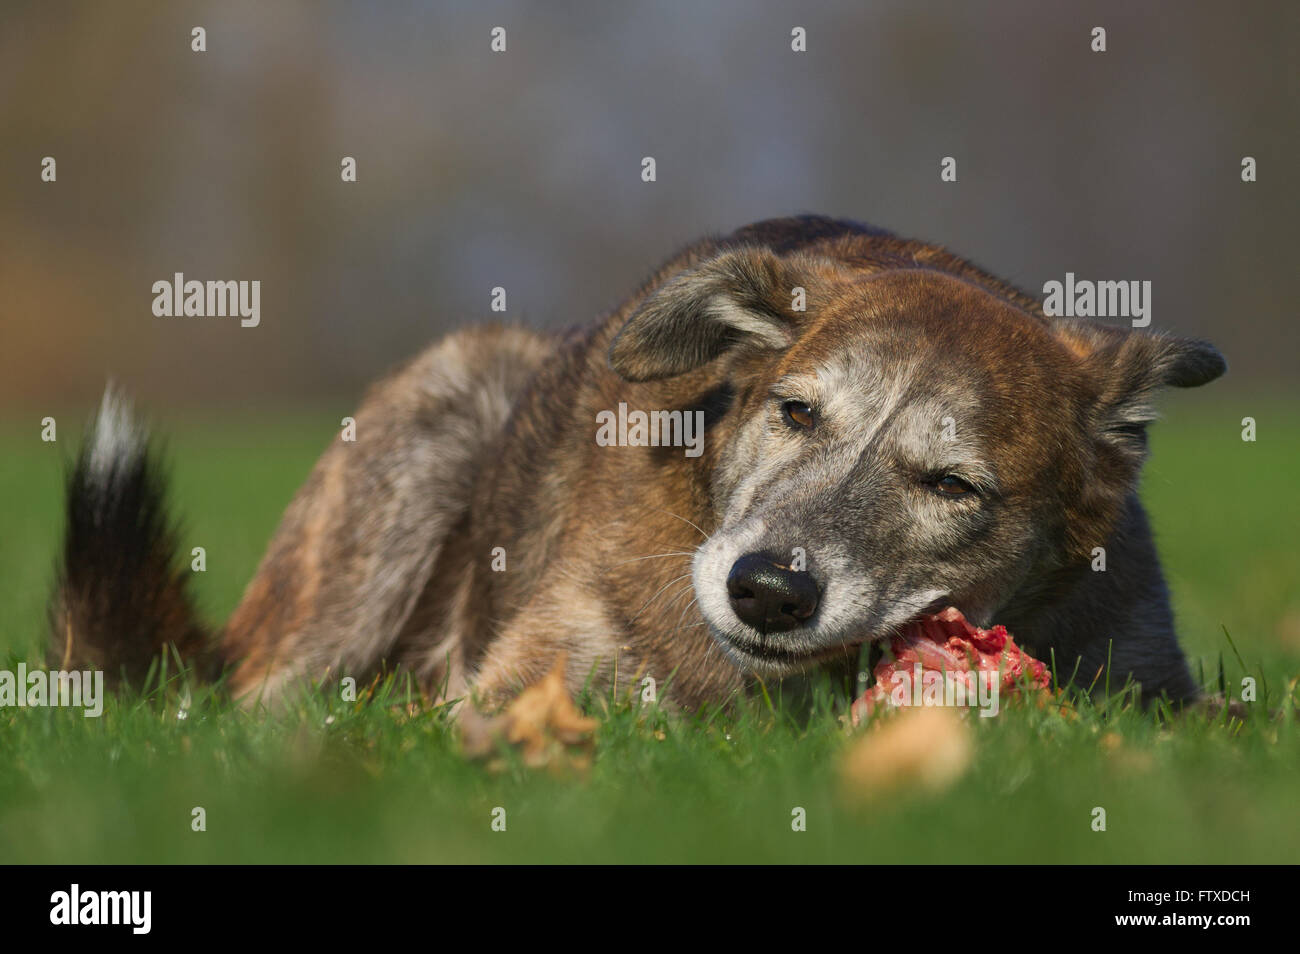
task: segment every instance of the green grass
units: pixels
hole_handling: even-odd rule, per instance
[[[732,712],[679,717],[601,697],[582,700],[601,721],[589,774],[563,777],[525,768],[513,757],[499,773],[461,757],[444,709],[408,715],[395,683],[384,700],[345,704],[334,694],[308,694],[276,717],[245,713],[196,688],[184,719],[178,718],[179,690],[112,698],[99,720],[58,709],[0,709],[0,862],[440,862],[619,861],[954,862],[1293,862],[1300,848],[1294,812],[1300,789],[1300,729],[1294,717],[1294,680],[1300,672],[1300,572],[1294,468],[1300,425],[1291,399],[1230,400],[1188,395],[1166,404],[1168,418],[1157,427],[1144,485],[1188,655],[1217,684],[1221,656],[1228,691],[1237,696],[1243,672],[1262,678],[1279,722],[1253,715],[1245,725],[1196,715],[1168,725],[1121,702],[1081,706],[1072,720],[1051,709],[1012,706],[993,719],[971,719],[976,753],[970,772],[940,795],[904,786],[864,811],[837,798],[837,764],[850,739],[835,718],[833,693],[821,686],[811,712],[752,700]],[[215,621],[233,608],[283,507],[346,410],[333,414],[189,416],[167,422],[177,507],[186,517],[185,543],[207,548],[209,570],[195,579],[204,610]],[[43,445],[30,423],[1,429],[0,668],[35,658],[60,522],[60,470],[77,437],[61,416],[59,444]],[[1250,414],[1260,422],[1257,443],[1240,441],[1240,419]],[[190,831],[193,807],[206,809],[207,832]],[[807,810],[807,832],[791,831],[791,810]],[[507,831],[491,831],[492,809],[506,808]],[[1090,828],[1095,806],[1107,811],[1107,832]],[[1098,743],[1110,732],[1125,740],[1117,754]]]

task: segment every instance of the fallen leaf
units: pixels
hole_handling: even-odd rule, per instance
[[[963,718],[949,707],[924,706],[896,709],[894,714],[879,718],[849,746],[840,765],[841,791],[850,802],[866,802],[881,794],[901,787],[914,786],[935,792],[948,788],[968,770],[973,758],[972,730]]]
[[[565,686],[566,654],[561,653],[550,671],[538,682],[522,691],[501,715],[486,716],[471,706],[461,713],[459,721],[463,751],[469,758],[481,758],[494,754],[502,740],[519,750],[525,764],[531,767],[572,768],[583,772],[591,764],[589,755],[579,750],[591,747],[593,733],[599,724],[598,720],[584,716],[573,703]]]
[[[1300,607],[1291,607],[1276,623],[1276,634],[1279,640],[1287,646],[1293,649],[1300,649]]]

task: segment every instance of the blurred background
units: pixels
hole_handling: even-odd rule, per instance
[[[62,519],[61,476],[107,377],[117,378],[167,434],[182,547],[205,546],[209,569],[194,582],[208,617],[217,622],[232,610],[286,504],[369,381],[453,326],[492,320],[491,288],[507,289],[507,319],[545,327],[589,321],[618,302],[681,244],[761,218],[806,211],[858,218],[910,236],[939,242],[1036,294],[1052,278],[1152,280],[1153,329],[1210,337],[1230,359],[1229,376],[1204,390],[1167,396],[1143,482],[1188,652],[1212,674],[1228,648],[1223,631],[1285,683],[1300,658],[1300,505],[1293,485],[1300,428],[1295,297],[1300,6],[1280,3],[1092,3],[1085,11],[1041,2],[502,2],[376,3],[262,2],[4,2],[0,10],[0,606],[0,651],[38,647]],[[261,325],[243,329],[236,318],[154,318],[152,285],[178,271],[193,279],[261,281]],[[58,417],[58,443],[39,440],[44,415]],[[942,157],[957,158],[957,183],[939,180]],[[1241,182],[1242,156],[1258,160],[1258,182]],[[1258,419],[1258,442],[1240,440],[1244,416]],[[57,159],[57,182],[40,181],[42,157]],[[342,157],[357,159],[357,182],[341,181]],[[506,53],[490,51],[492,28],[506,28]],[[1106,28],[1107,52],[1091,52],[1093,27]],[[806,29],[807,53],[791,51],[792,28]],[[641,181],[644,156],[657,159],[657,182]],[[206,52],[191,51],[193,27],[206,30]]]
[[[1070,270],[1082,278],[1152,280],[1154,328],[1208,336],[1229,356],[1231,376],[1215,388],[1288,388],[1296,383],[1295,311],[1298,8],[1284,3],[1101,3],[1083,12],[1037,2],[661,2],[217,3],[6,3],[0,20],[0,407],[14,416],[71,408],[83,416],[110,374],[153,407],[214,409],[354,399],[367,381],[447,329],[491,318],[490,289],[506,287],[510,319],[545,326],[587,321],[614,304],[681,243],[756,219],[806,210],[854,218],[943,244],[1033,292]],[[155,319],[151,284],[181,271],[187,278],[261,280],[261,326],[241,329],[236,319]],[[958,159],[958,182],[939,181],[941,157]],[[341,182],[341,157],[356,157],[358,182]],[[1107,53],[1090,51],[1092,27],[1107,28]],[[658,182],[641,181],[641,157],[656,157]],[[57,158],[57,183],[40,181],[43,156]],[[1244,185],[1239,163],[1255,156],[1259,181]],[[807,29],[807,53],[791,52],[791,28]],[[490,30],[506,27],[507,52],[490,51]],[[191,52],[192,27],[205,28],[207,52]]]
[[[164,434],[182,568],[201,545],[207,569],[189,576],[205,620],[218,627],[238,602],[287,504],[370,380],[452,327],[491,320],[492,287],[508,290],[508,319],[544,328],[589,321],[621,300],[681,244],[758,219],[804,211],[851,217],[944,245],[1032,293],[1062,277],[1152,281],[1153,329],[1210,337],[1230,360],[1229,376],[1205,389],[1166,396],[1142,482],[1185,651],[1201,685],[1239,697],[1244,678],[1259,678],[1261,705],[1275,708],[1300,682],[1297,312],[1300,5],[1291,0],[1047,3],[1042,0],[644,1],[480,0],[409,2],[0,0],[0,670],[45,658],[46,612],[63,522],[62,480],[107,377],[117,378]],[[323,729],[314,704],[285,722],[197,717],[183,723],[129,702],[101,722],[54,711],[0,710],[0,859],[51,861],[361,861],[631,859],[1046,861],[1284,861],[1295,858],[1295,732],[1162,732],[1121,719],[1124,747],[1104,753],[1081,723],[1013,719],[981,733],[979,769],[947,798],[895,798],[849,824],[833,814],[825,732],[721,736],[722,724],[659,745],[619,730],[603,735],[591,786],[486,779],[458,755],[442,758],[421,723],[388,722],[382,705]],[[237,318],[154,318],[152,285],[179,272],[191,279],[261,281],[261,325],[244,329]],[[985,818],[992,801],[1039,839],[1012,839]],[[1087,805],[1113,808],[1115,834],[1103,839],[1084,823]],[[483,824],[491,805],[511,805],[509,846]],[[192,804],[208,806],[216,833],[204,840],[188,829]],[[788,805],[809,805],[810,833],[791,839]],[[957,158],[958,182],[940,182],[942,157]],[[1242,157],[1258,160],[1258,182],[1241,182]],[[340,181],[342,157],[356,157],[357,182]],[[58,441],[41,441],[44,416],[58,418]],[[40,181],[44,156],[57,159],[57,182]],[[506,53],[490,51],[492,28],[506,28]],[[791,52],[792,28],[806,29],[807,53]],[[657,159],[657,182],[640,180],[644,156]],[[1242,418],[1257,420],[1258,441],[1242,441]],[[1107,52],[1090,50],[1095,26],[1106,28]],[[206,52],[191,51],[192,28],[206,30]]]

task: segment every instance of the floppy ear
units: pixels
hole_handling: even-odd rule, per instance
[[[684,373],[704,365],[733,347],[784,349],[793,341],[795,313],[791,311],[792,288],[807,284],[812,276],[766,249],[740,249],[727,252],[671,279],[631,315],[610,345],[608,359],[611,369],[628,381],[648,381]]]
[[[1146,425],[1156,418],[1152,400],[1155,392],[1165,386],[1185,388],[1201,386],[1221,376],[1227,369],[1226,361],[1213,345],[1203,340],[1091,327],[1087,335],[1096,347],[1085,360],[1086,369],[1097,387],[1091,426],[1099,439],[1124,451],[1140,453],[1146,449]]]

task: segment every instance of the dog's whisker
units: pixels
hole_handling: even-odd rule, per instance
[[[697,622],[676,627],[672,629],[665,631],[663,635],[668,635],[707,625],[705,621],[702,620]],[[711,648],[716,648],[716,644],[712,644]]]
[[[677,556],[693,558],[695,554],[689,551],[670,551],[664,553],[652,554],[618,562],[610,565],[610,568],[617,567],[644,560]]]
[[[634,622],[656,598],[671,586],[685,579],[689,579],[692,575],[689,573],[678,576],[669,581],[653,594],[639,610],[631,618],[628,622]]]
[[[688,593],[693,592],[693,582],[686,586],[682,587],[669,601],[664,608],[665,612],[669,611],[682,597]]]
[[[660,508],[651,508],[681,521],[687,524],[699,532],[704,538],[706,543],[712,536],[696,524],[688,519],[670,511]]]
[[[667,632],[671,633],[676,632],[683,628],[683,621],[693,606],[697,604],[699,596],[695,596],[687,603],[679,615],[676,626]],[[701,619],[697,625],[703,625],[706,621]]]

